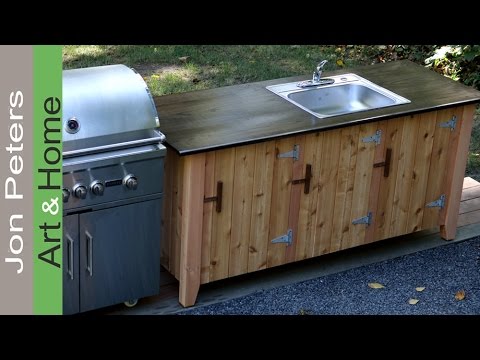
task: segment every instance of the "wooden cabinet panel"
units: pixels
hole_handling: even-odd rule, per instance
[[[356,127],[340,129],[340,147],[339,158],[337,166],[338,168],[336,186],[334,192],[335,195],[334,204],[332,230],[329,252],[337,251],[341,249],[342,243],[346,244],[350,242],[351,232],[351,213],[354,182],[358,146],[359,128]],[[330,166],[336,166],[333,162]],[[318,210],[323,212],[323,209]]]
[[[196,276],[197,267],[201,268],[198,281],[189,280],[194,288],[200,283],[204,283],[259,270],[441,225],[447,239],[454,237],[456,220],[452,214],[457,213],[463,173],[466,160],[465,155],[472,123],[473,105],[430,112],[315,133],[293,136],[265,142],[181,157],[171,152],[167,153],[165,186],[164,240],[161,256],[163,265],[179,279]],[[201,251],[180,266],[183,244],[194,227],[201,235],[191,234],[192,238],[201,240]],[[217,211],[216,201],[205,201],[200,211],[184,211],[191,200],[198,206],[200,200],[217,196],[217,182],[223,183],[221,212]],[[182,304],[190,304],[194,298],[186,286],[181,286]],[[443,193],[447,196],[446,207],[426,207],[427,203],[437,200]],[[273,239],[286,235],[289,230],[293,233],[292,244],[272,243]],[[305,180],[307,164],[311,170],[309,191],[305,194]],[[352,224],[354,220],[366,217],[371,212],[371,223]],[[457,126],[454,130],[444,126],[455,115],[457,120]],[[293,151],[296,145],[299,158],[279,156]],[[198,178],[204,182],[197,186],[191,174],[200,171]],[[371,136],[380,134],[380,142],[371,141]],[[185,217],[192,218],[196,225],[192,227]]]
[[[223,183],[222,202],[222,207],[220,212],[216,212],[215,207],[212,212],[212,233],[210,255],[210,281],[226,278],[229,274],[230,247],[232,231],[232,222],[234,165],[235,148],[230,148],[216,151],[215,161],[214,184],[220,181]]]
[[[380,178],[379,188],[382,191],[378,191],[377,208],[374,215],[374,222],[372,223],[373,235],[374,240],[384,239],[390,236],[390,227],[392,222],[395,206],[394,202],[395,188],[398,171],[398,166],[400,162],[400,150],[403,133],[404,117],[387,121],[387,125],[385,135],[383,139],[385,143],[385,149],[391,149],[390,169],[388,177],[382,176]],[[377,168],[381,173],[385,172],[383,168]]]
[[[314,248],[317,211],[317,203],[319,188],[319,181],[321,158],[321,153],[323,141],[323,133],[314,133],[306,136],[303,156],[304,170],[306,165],[310,163],[312,170],[312,177],[310,180],[310,186],[309,193],[305,194],[301,190],[300,198],[300,202],[297,231],[295,238],[296,243],[295,256],[296,261],[312,257]]]
[[[249,250],[250,228],[252,209],[252,198],[255,163],[255,146],[242,146],[235,149],[232,210],[232,230],[230,248],[229,276],[233,276],[246,273],[248,272],[248,258]]]
[[[249,252],[248,261],[248,272],[264,269],[267,267],[267,251],[269,240],[269,227],[271,207],[273,172],[274,163],[276,154],[275,149],[275,140],[254,145],[255,147],[255,168],[253,186],[252,206],[250,226]]]
[[[201,283],[208,283],[210,280],[210,253],[212,238],[212,228],[213,218],[216,205],[212,200],[208,202],[204,202],[203,213],[202,238],[201,265]],[[217,187],[215,183],[215,164],[216,152],[207,152],[205,155],[205,171],[204,194],[204,198],[207,198],[216,196]]]
[[[447,128],[442,128],[440,124],[447,122],[454,116],[460,116],[463,114],[459,114],[459,108],[448,108],[450,109],[441,110],[437,112],[434,138],[432,150],[432,154],[429,169],[428,179],[426,193],[426,203],[437,200],[441,195],[445,193],[445,186],[446,174],[450,137],[452,132]],[[439,213],[439,209],[434,207],[430,208],[425,208],[422,223],[422,228],[426,229],[434,227],[438,225]]]
[[[314,169],[314,173],[319,172],[319,176],[318,195],[316,207],[317,208],[315,226],[315,239],[313,253],[313,257],[330,252],[330,248],[333,220],[332,214],[334,213],[335,203],[335,195],[337,180],[337,165],[339,160],[341,139],[341,130],[335,130],[324,134],[322,143],[318,148],[320,151],[319,155],[321,159],[320,170]]]
[[[428,178],[429,166],[431,161],[432,151],[436,128],[436,112],[431,112],[410,117],[405,119],[406,122],[418,122],[418,129],[416,135],[416,144],[414,166],[411,174],[411,185],[409,197],[410,198],[409,205],[407,212],[407,226],[404,233],[419,231],[423,228],[423,216],[426,204],[430,200],[426,199],[426,194],[428,182]],[[450,131],[446,129],[440,129],[437,131]]]
[[[342,242],[341,248],[345,249],[365,243],[366,225],[362,224],[353,225],[351,221],[367,216],[370,211],[369,206],[370,188],[373,171],[373,163],[376,145],[375,142],[366,142],[362,139],[375,135],[378,128],[378,123],[370,123],[368,124],[363,124],[359,126],[359,132],[354,180],[353,188],[352,201],[350,220],[350,236]]]
[[[272,188],[270,219],[267,252],[267,267],[270,267],[284,264],[285,260],[285,244],[272,243],[271,240],[287,234],[288,229],[289,207],[291,188],[293,162],[293,158],[280,158],[276,157],[274,161]],[[287,153],[294,149],[295,141],[295,137],[277,140],[275,144],[277,155]]]
[[[409,206],[411,190],[413,185],[413,173],[415,158],[416,142],[419,124],[419,121],[408,121],[408,119],[404,118],[402,137],[400,148],[391,151],[399,151],[397,176],[395,186],[392,214],[390,225],[390,236],[396,236],[404,234],[407,228]]]

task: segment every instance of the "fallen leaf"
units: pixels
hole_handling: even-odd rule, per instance
[[[370,283],[367,285],[371,288],[376,289],[385,288],[385,286],[379,283]]]
[[[421,292],[425,290],[425,287],[416,287],[415,290],[419,292]]]
[[[420,300],[416,299],[411,298],[411,300],[410,298],[408,302],[410,305],[414,305],[418,303],[419,301]]]
[[[178,59],[183,62],[186,62],[189,58],[189,56],[182,56],[184,57],[179,57]]]
[[[464,300],[466,295],[465,296],[465,291],[463,290],[459,290],[455,295],[455,299],[459,301]]]

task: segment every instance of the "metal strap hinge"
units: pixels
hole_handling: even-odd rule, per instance
[[[289,246],[292,244],[293,238],[293,231],[290,229],[288,229],[287,234],[281,236],[273,239],[272,241],[271,239],[271,243],[286,243],[288,247]]]
[[[285,153],[277,154],[277,158],[293,158],[295,162],[296,161],[299,159],[299,145],[294,145],[294,146],[293,150]]]
[[[372,212],[368,212],[367,216],[366,216],[352,220],[352,224],[356,225],[359,224],[366,224],[367,226],[371,224],[372,218]]]
[[[437,207],[443,208],[445,205],[446,196],[443,194],[439,197],[440,198],[436,200],[426,204],[427,209],[428,208]]]
[[[455,129],[457,121],[457,117],[454,115],[449,121],[440,123],[439,127],[440,126],[442,128],[450,128],[451,132],[452,131]]]
[[[375,135],[370,136],[362,138],[362,142],[366,143],[375,142],[375,145],[379,145],[381,141],[382,130],[377,130],[375,134]]]

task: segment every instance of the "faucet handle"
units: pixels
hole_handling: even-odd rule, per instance
[[[320,63],[318,63],[317,67],[317,71],[318,71],[322,70],[324,66],[328,61],[329,60],[325,60],[321,61]]]

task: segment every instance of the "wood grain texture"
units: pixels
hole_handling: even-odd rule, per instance
[[[413,121],[414,117],[405,117],[402,139],[400,149],[400,154],[397,177],[395,186],[394,203],[393,212],[390,225],[390,236],[397,236],[406,233],[408,222],[411,192],[413,184],[416,149],[416,143],[419,126],[419,121]]]
[[[390,172],[388,177],[382,177],[379,186],[379,195],[377,201],[378,203],[375,215],[375,220],[372,225],[374,229],[374,240],[379,240],[384,239],[390,236],[390,225],[393,217],[395,188],[398,171],[398,165],[400,162],[400,151],[405,117],[400,118],[387,121],[387,129],[384,137],[385,143],[385,147],[392,149]]]
[[[315,240],[313,252],[313,257],[330,252],[333,217],[330,215],[334,212],[335,204],[335,192],[336,188],[341,139],[341,130],[333,130],[324,137],[321,149],[321,163],[319,181],[319,188],[317,204],[316,205],[317,209],[315,225]]]
[[[185,307],[194,305],[196,300],[200,285],[202,240],[203,210],[204,199],[203,195],[204,187],[205,165],[205,154],[188,155],[184,160],[183,195],[182,205],[183,211],[181,224],[182,228],[180,256],[179,295],[179,302]]]
[[[377,130],[381,131],[381,142],[375,147],[373,163],[372,176],[369,193],[368,204],[368,208],[372,215],[372,224],[366,227],[365,232],[365,243],[369,243],[375,240],[375,224],[378,220],[377,212],[378,210],[380,194],[383,190],[380,185],[385,173],[385,167],[390,168],[391,156],[387,160],[387,152],[386,141],[387,127],[388,123],[386,121],[378,122]],[[374,166],[379,163],[384,163],[383,167],[376,167]],[[389,164],[385,164],[388,160]]]
[[[457,221],[457,225],[458,227],[476,223],[479,223],[480,215],[480,209],[475,211],[464,213],[459,215]]]
[[[248,261],[252,204],[253,187],[255,164],[255,145],[248,145],[235,148],[233,190],[232,211],[232,230],[230,248],[229,277],[246,273],[248,268]]]
[[[310,114],[295,106],[265,88],[269,85],[278,84],[307,79],[311,78],[311,74],[246,84],[155,97],[154,101],[161,116],[161,130],[166,135],[167,143],[182,155],[192,153],[257,142],[295,134],[322,131],[336,127],[355,125],[362,121],[378,121],[390,118],[409,115],[427,110],[434,110],[457,104],[480,102],[480,93],[473,88],[465,86],[421,66],[405,60],[359,67],[349,70],[410,100],[408,104],[314,120]],[[344,68],[337,71],[325,71],[324,76],[346,73]]]
[[[479,186],[479,182],[470,177],[465,177],[463,181],[463,188],[464,190],[470,188],[470,187]]]
[[[274,165],[272,188],[271,209],[269,231],[269,237],[267,259],[267,267],[277,266],[285,263],[285,258],[286,244],[282,243],[270,243],[273,239],[286,234],[288,229],[288,222],[290,197],[292,176],[293,158],[276,158]],[[277,154],[285,153],[293,150],[295,143],[295,137],[288,138],[277,140],[275,145]]]
[[[362,141],[363,138],[371,136],[375,134],[378,127],[378,123],[370,123],[368,124],[360,124],[359,129],[358,151],[357,155],[355,173],[355,181],[353,190],[351,212],[351,216],[350,221],[366,216],[371,209],[368,208],[369,204],[370,188],[373,170],[373,163],[375,152],[375,142],[366,143]],[[342,242],[342,249],[353,247],[365,243],[366,227],[368,226],[364,224],[351,225],[351,235],[348,241]]]
[[[301,196],[304,192],[304,183],[292,184],[289,203],[288,205],[289,209],[288,220],[288,229],[292,229],[292,244],[285,249],[285,263],[295,261],[296,249],[298,241],[298,226]],[[305,135],[300,136],[296,136],[294,141],[297,146],[298,144],[299,152],[298,160],[292,162],[292,181],[298,179],[305,179],[305,164],[304,160],[305,152]]]
[[[433,148],[428,177],[428,181],[426,195],[426,204],[439,199],[440,195],[445,194],[445,183],[449,146],[451,131],[447,128],[440,127],[440,124],[450,120],[454,115],[458,113],[459,108],[450,108],[437,112],[437,119],[435,128]],[[423,229],[427,229],[439,226],[439,208],[429,208],[425,207],[424,211],[422,227]]]
[[[478,195],[478,197],[463,201],[460,203],[459,210],[458,214],[461,214],[480,209],[480,195]],[[480,223],[480,217],[478,220],[479,220]]]
[[[218,213],[213,210],[211,247],[210,262],[210,281],[221,279],[228,277],[230,248],[232,224],[232,204],[233,194],[234,160],[235,151],[234,147],[233,148],[217,151],[215,161],[215,184],[219,181],[223,181],[223,189],[222,210]]]
[[[461,201],[464,201],[469,200],[480,196],[477,195],[480,193],[480,185],[476,186],[474,186],[466,188],[464,188],[462,192],[462,196]]]
[[[323,138],[323,133],[314,133],[306,136],[305,141],[305,147],[303,163],[312,165],[312,175],[310,193],[308,194],[300,193],[300,204],[298,226],[296,241],[296,260],[302,260],[313,256],[313,250],[315,238],[315,224],[317,209],[317,203],[319,183],[321,153]]]
[[[333,216],[332,232],[329,250],[331,252],[341,250],[342,242],[349,243],[351,234],[351,208],[354,184],[355,180],[356,158],[358,150],[359,126],[356,126],[340,130],[340,152],[337,165],[338,169],[336,183]]]
[[[460,203],[466,165],[475,109],[475,105],[470,105],[463,108],[459,108],[458,115],[457,125],[450,138],[448,159],[447,162],[447,173],[445,187],[446,202],[444,208],[440,212],[440,235],[447,240],[455,239],[458,214]]]
[[[202,260],[201,277],[201,282],[202,284],[210,282],[210,253],[212,238],[212,233],[213,213],[215,210],[215,202],[204,202],[203,213],[202,240],[202,245],[201,256]],[[205,153],[205,170],[204,193],[204,197],[211,197],[216,196],[215,169],[215,160],[216,152],[212,151]]]
[[[174,177],[173,186],[174,184],[173,193],[172,216],[172,221],[174,224],[171,235],[172,237],[172,241],[170,249],[171,259],[171,268],[173,268],[173,273],[176,278],[180,280],[180,255],[182,231],[183,201],[183,183],[184,165],[185,157],[179,157],[174,166],[176,170]]]
[[[256,271],[267,267],[267,251],[269,240],[269,228],[272,191],[273,171],[275,159],[275,141],[259,143],[255,145],[255,168],[253,186],[253,192],[250,233],[248,264],[248,272]]]
[[[407,224],[406,233],[422,230],[423,217],[426,201],[426,191],[428,180],[429,165],[431,160],[434,137],[436,122],[436,112],[414,115],[409,121],[414,121],[419,123],[418,131],[416,139],[416,150],[411,185],[410,201],[408,211]]]

